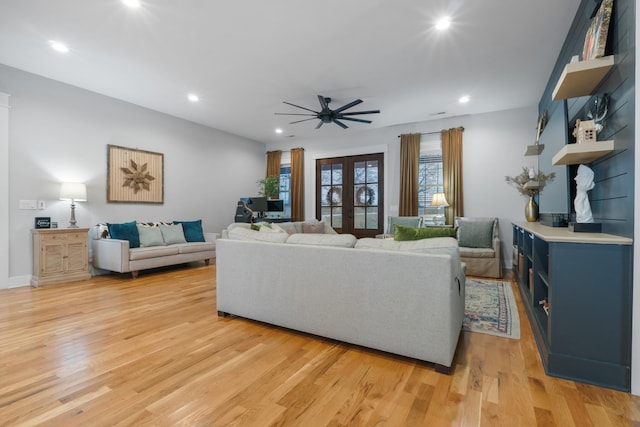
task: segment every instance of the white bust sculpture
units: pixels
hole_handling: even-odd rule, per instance
[[[574,203],[576,214],[576,222],[581,223],[592,223],[594,222],[587,193],[590,190],[594,188],[594,172],[588,167],[581,164],[578,168],[577,174],[575,178],[577,191]]]

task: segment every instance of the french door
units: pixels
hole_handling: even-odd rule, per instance
[[[384,183],[383,153],[323,159],[316,160],[316,219],[327,221],[338,233],[348,233],[359,237],[371,237],[383,233]]]

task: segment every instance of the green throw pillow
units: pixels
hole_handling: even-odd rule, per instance
[[[420,228],[408,227],[396,224],[394,226],[394,240],[399,241],[421,240],[422,239],[440,237],[456,237],[457,228],[441,227],[432,227]]]
[[[493,248],[493,235],[494,221],[474,221],[458,220],[458,244],[460,247],[475,248]]]

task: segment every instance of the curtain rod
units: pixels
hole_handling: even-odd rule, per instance
[[[420,133],[420,135],[424,135],[439,134],[442,132],[440,131],[436,131],[434,132],[430,132]],[[464,133],[464,127],[460,127],[462,130]],[[399,138],[402,136],[400,135],[396,136]]]

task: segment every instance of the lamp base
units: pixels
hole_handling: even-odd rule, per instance
[[[68,228],[80,228],[77,226],[77,222],[75,216],[75,203],[72,202],[71,207],[71,213],[70,222]]]

